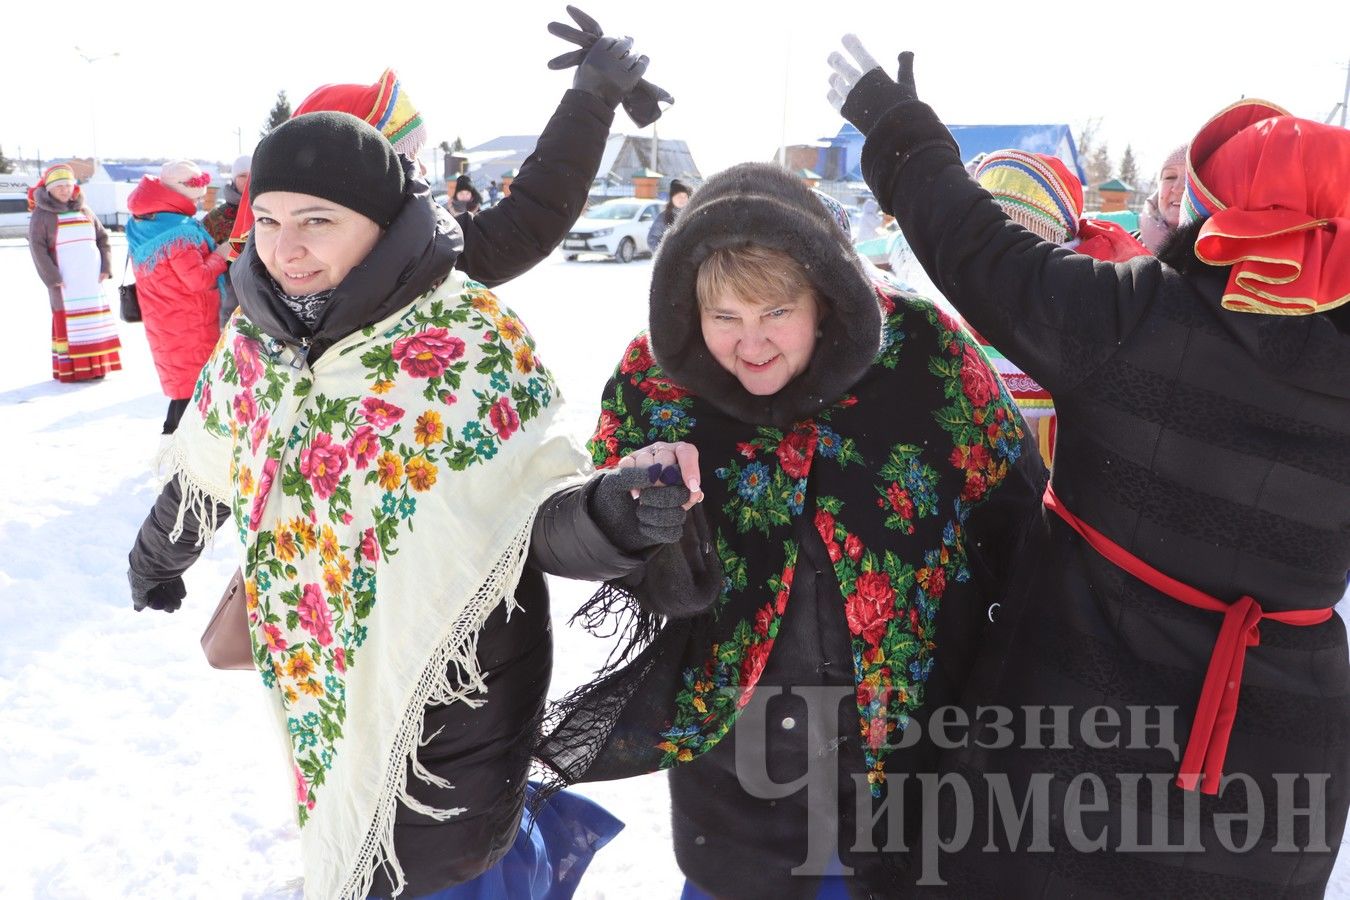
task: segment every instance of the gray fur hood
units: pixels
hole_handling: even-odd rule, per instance
[[[851,243],[817,197],[800,180],[775,164],[743,163],[716,174],[699,189],[664,238],[653,267],[649,314],[650,342],[654,357],[670,378],[724,412],[746,422],[786,427],[834,403],[863,376],[879,351],[882,322],[877,295]],[[702,337],[695,285],[699,266],[716,249],[753,243],[785,251],[803,265],[827,308],[813,357],[807,370],[771,397],[753,396],[713,358]]]

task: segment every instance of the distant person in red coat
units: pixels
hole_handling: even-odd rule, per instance
[[[158,177],[146,175],[127,200],[133,218],[127,225],[128,247],[135,273],[144,327],[164,394],[170,399],[162,434],[173,434],[193,391],[199,373],[220,337],[219,308],[228,243],[217,244],[194,215],[211,177],[189,160],[180,160],[164,164]]]

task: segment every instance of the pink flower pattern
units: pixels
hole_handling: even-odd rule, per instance
[[[265,683],[276,690],[289,724],[298,816],[303,827],[325,783],[324,772],[342,745],[346,678],[366,638],[367,619],[376,603],[377,572],[415,516],[409,462],[425,485],[453,484],[452,473],[470,465],[489,465],[500,445],[541,414],[558,391],[546,369],[518,372],[514,353],[533,344],[521,327],[510,345],[498,333],[493,319],[473,306],[488,292],[472,287],[447,304],[419,304],[396,328],[366,339],[356,358],[365,370],[370,391],[346,397],[323,392],[311,371],[294,369],[261,348],[269,339],[243,316],[233,318],[226,339],[200,380],[195,406],[209,430],[232,442],[233,515],[246,524],[240,534],[249,550],[245,568],[255,659]],[[427,446],[414,440],[412,423],[432,412],[443,421],[449,409],[457,412],[456,421],[445,421],[444,440]],[[381,484],[375,474],[383,453],[398,459],[394,484]],[[470,392],[483,403],[455,404],[456,391]]]

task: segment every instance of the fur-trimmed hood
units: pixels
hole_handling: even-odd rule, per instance
[[[881,317],[877,296],[851,243],[820,202],[800,180],[773,164],[743,163],[713,176],[693,197],[662,241],[653,268],[649,315],[651,352],[670,378],[728,414],[748,422],[785,426],[811,415],[839,399],[868,370],[880,348]],[[808,369],[774,395],[762,397],[747,393],[733,374],[718,365],[703,341],[695,286],[699,266],[715,249],[753,243],[785,251],[804,266],[827,309]]]

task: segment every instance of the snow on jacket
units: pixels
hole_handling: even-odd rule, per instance
[[[171,399],[190,398],[198,375],[220,336],[218,319],[225,259],[212,252],[216,245],[202,225],[193,218],[194,202],[164,185],[155,176],[145,176],[127,200],[133,218],[126,230],[146,335],[164,393]]]

